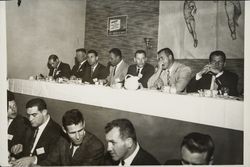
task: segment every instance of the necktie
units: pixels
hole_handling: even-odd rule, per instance
[[[216,76],[214,75],[212,75],[211,83],[210,88],[210,90],[217,90],[218,86],[215,82],[216,78]]]
[[[55,77],[56,76],[57,68],[54,68],[53,73],[53,75],[51,76]]]
[[[91,78],[93,75],[94,71],[94,67],[91,66]]]
[[[38,132],[38,128],[37,128],[34,133],[30,144],[30,154],[32,155],[33,152],[32,149],[34,145],[35,140]]]
[[[79,64],[77,72],[79,72],[80,69],[82,64]]]
[[[142,68],[137,68],[137,77],[140,73],[140,69]]]
[[[113,77],[115,75],[116,69],[117,66],[114,66],[113,71]]]
[[[123,159],[121,162],[122,167],[123,166],[125,165],[125,161]]]
[[[166,70],[167,76],[167,85],[170,86],[170,71],[168,70]]]

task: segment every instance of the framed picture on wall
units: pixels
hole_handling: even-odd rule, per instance
[[[119,15],[121,16],[117,16],[109,17],[108,19],[107,28],[108,36],[113,36],[126,35],[127,33],[127,17],[129,16],[125,15]]]

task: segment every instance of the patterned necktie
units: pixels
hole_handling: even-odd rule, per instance
[[[122,167],[123,166],[125,165],[125,161],[123,159],[121,162]]]
[[[113,71],[113,76],[115,76],[116,68],[118,66],[114,66]]]
[[[170,86],[170,71],[168,70],[166,70],[167,76],[167,85]]]
[[[94,71],[94,67],[91,66],[91,78],[93,75]]]
[[[140,73],[140,69],[142,68],[137,68],[137,77]]]

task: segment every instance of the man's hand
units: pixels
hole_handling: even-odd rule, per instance
[[[163,61],[159,60],[158,62],[157,71],[160,71],[158,70],[162,71]]]
[[[12,167],[29,167],[33,165],[36,159],[35,156],[31,156],[33,157],[24,157],[10,163],[14,166]]]
[[[164,83],[161,78],[159,78],[155,81],[154,86],[156,89],[161,89],[164,85]]]
[[[70,80],[76,80],[78,78],[76,76],[72,75],[70,78]]]
[[[23,145],[22,144],[18,144],[11,147],[11,153],[13,153],[15,155],[23,151]]]

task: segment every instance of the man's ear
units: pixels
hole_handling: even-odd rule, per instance
[[[129,137],[129,139],[128,137],[125,141],[125,145],[126,143],[127,148],[131,148],[133,145],[133,139]]]
[[[43,109],[41,113],[44,115],[47,115],[48,114],[48,110],[47,109]]]
[[[133,59],[136,64],[136,58],[134,57]]]

